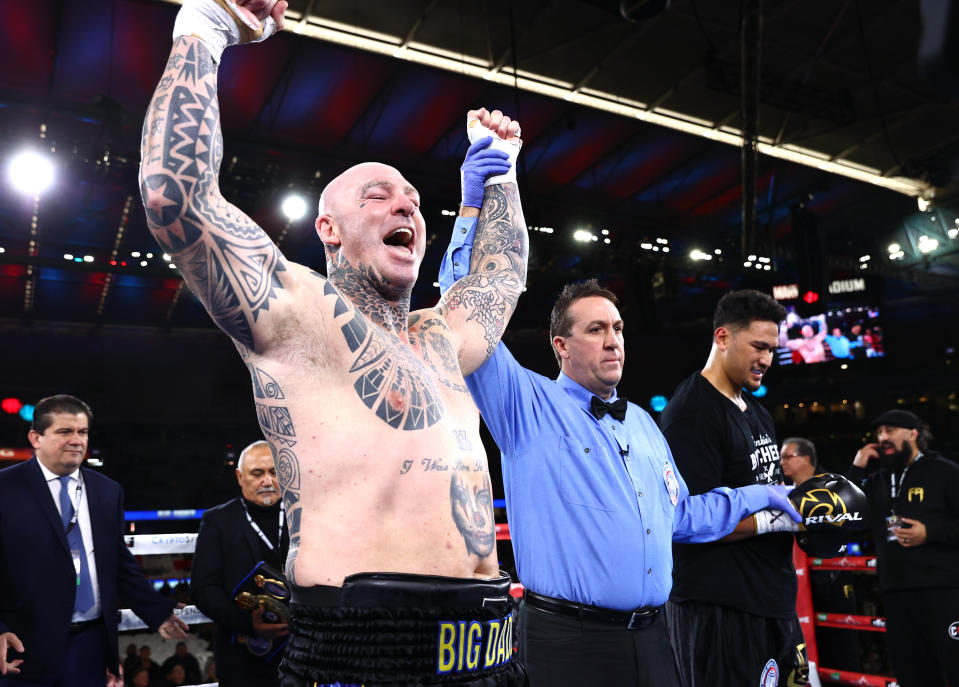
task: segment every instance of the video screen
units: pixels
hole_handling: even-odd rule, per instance
[[[798,315],[794,306],[786,306],[787,317],[780,327],[777,358],[780,365],[824,363],[836,360],[848,360],[883,357],[885,353],[883,343],[883,331],[878,308],[863,306],[846,306],[829,309],[820,314],[805,318]]]

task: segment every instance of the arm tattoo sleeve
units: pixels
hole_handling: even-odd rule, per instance
[[[300,539],[301,507],[300,500],[300,464],[294,449],[298,440],[288,407],[281,404],[286,402],[285,394],[275,379],[261,369],[246,361],[252,382],[257,416],[262,431],[272,452],[283,497],[290,544],[286,567],[287,578],[295,584],[295,565]]]
[[[490,356],[498,343],[525,284],[528,252],[528,236],[517,187],[512,183],[488,186],[477,225],[469,274],[455,283],[446,295],[446,310],[466,309],[469,313],[467,321],[477,322],[482,328],[486,345],[486,357]]]
[[[218,326],[236,341],[254,350],[253,326],[283,286],[277,274],[286,270],[284,258],[264,230],[220,195],[217,178],[223,153],[215,64],[203,45],[193,37],[177,38],[164,73],[158,85],[144,122],[141,152],[140,186],[149,228],[164,251],[170,254],[193,292],[197,295]]]

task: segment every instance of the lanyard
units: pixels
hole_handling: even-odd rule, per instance
[[[255,532],[266,545],[271,552],[275,547],[257,524],[252,518],[249,512],[244,499],[241,498],[241,502],[248,521],[250,525]],[[282,501],[281,501],[279,510],[278,525],[277,546],[281,541],[283,528],[285,520],[285,513]]]
[[[892,512],[894,513],[898,497],[910,466],[918,460],[922,455],[921,451],[913,460],[912,463],[906,465],[901,474],[897,485],[894,472],[890,472],[890,496],[892,508]]]

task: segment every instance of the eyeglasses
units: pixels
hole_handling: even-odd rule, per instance
[[[787,458],[791,458],[805,456],[808,454],[797,453],[793,453],[791,454],[780,454],[780,459]]]

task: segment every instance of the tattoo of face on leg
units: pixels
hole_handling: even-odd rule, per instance
[[[464,540],[468,553],[475,554],[482,558],[491,554],[495,547],[495,531],[491,485],[488,475],[484,474],[480,483],[466,481],[460,473],[454,473],[451,478],[450,489],[451,510],[453,519]]]

